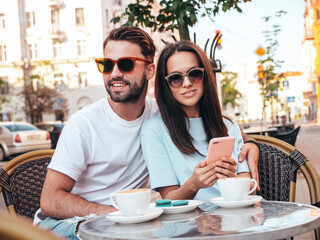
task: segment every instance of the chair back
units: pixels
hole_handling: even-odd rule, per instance
[[[46,175],[48,165],[55,150],[49,149],[51,150],[39,150],[26,153],[19,156],[13,159],[0,170],[0,191],[2,191],[6,206],[10,215],[20,215],[30,219],[33,219],[35,213],[40,207],[40,198],[43,185]]]
[[[11,216],[6,214],[0,213],[0,239],[11,240],[61,240],[63,239],[59,237],[51,232],[48,231],[36,226],[33,226],[32,223],[21,218]]]
[[[300,129],[300,126],[296,128],[287,132],[281,132],[274,135],[272,136],[278,139],[282,140],[292,145],[293,146],[295,145],[296,139]]]
[[[259,179],[261,191],[256,193],[267,200],[288,201],[295,202],[296,189],[297,171],[300,170],[306,180],[308,187],[310,199],[310,203],[315,206],[320,207],[320,178],[317,171],[313,165],[298,149],[284,141],[269,136],[257,135],[249,135],[257,141],[260,152],[258,165]],[[315,230],[316,239],[320,239],[320,228]]]
[[[285,201],[289,201],[290,183],[296,173],[293,171],[291,171],[291,161],[289,157],[285,153],[273,146],[263,143],[258,142],[260,152],[259,157],[258,168],[260,187],[260,191],[257,195],[261,195],[264,199],[269,200]]]

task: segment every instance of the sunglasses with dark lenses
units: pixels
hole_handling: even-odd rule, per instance
[[[185,74],[177,73],[173,73],[165,77],[170,86],[177,88],[182,86],[184,82],[184,77],[187,76],[189,80],[193,83],[196,83],[201,82],[204,76],[204,68],[195,68],[190,70]]]
[[[118,68],[121,73],[129,73],[133,71],[135,67],[135,62],[138,61],[144,62],[147,63],[152,63],[152,62],[145,59],[132,57],[123,57],[125,58],[120,58],[116,60],[115,60],[108,58],[103,58],[95,59],[99,72],[104,73],[102,74],[107,74],[111,73],[113,69],[115,64],[117,64]]]

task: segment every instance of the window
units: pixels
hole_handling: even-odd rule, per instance
[[[29,53],[30,59],[37,59],[38,57],[37,44],[30,44],[28,45],[29,47]]]
[[[0,29],[5,29],[5,14],[4,13],[0,13]]]
[[[0,77],[0,94],[9,94],[9,84],[7,78]]]
[[[122,5],[122,0],[114,0],[114,4],[117,5]]]
[[[28,28],[35,27],[35,12],[29,12],[25,13],[27,14],[27,26]]]
[[[77,43],[77,48],[78,56],[84,56],[85,52],[85,40],[78,40]]]
[[[75,11],[75,15],[76,25],[84,25],[84,13],[83,8],[76,8]]]
[[[7,56],[6,45],[0,45],[0,62],[3,62],[7,60]]]
[[[57,41],[58,42],[53,42],[53,57],[61,57],[61,43]]]
[[[85,72],[79,72],[78,79],[79,77],[79,88],[84,88],[88,87],[87,73]]]
[[[59,14],[59,10],[58,9],[55,9],[51,10],[51,19],[52,29],[52,33],[58,33],[60,30]]]

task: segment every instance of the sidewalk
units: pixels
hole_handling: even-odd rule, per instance
[[[310,160],[317,170],[320,175],[320,147],[319,149],[320,143],[320,125],[313,123],[306,123],[300,124],[296,123],[294,127],[301,126],[300,132],[299,132],[295,146],[300,151]],[[297,181],[296,198],[296,202],[304,203],[308,204],[310,203],[308,187],[306,182],[304,179],[302,174],[298,172]],[[314,235],[313,231],[308,233],[307,233],[294,237],[295,240],[314,240]]]

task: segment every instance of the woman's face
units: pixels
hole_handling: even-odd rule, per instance
[[[181,104],[181,106],[186,113],[189,118],[194,118],[199,117],[199,101],[203,95],[203,80],[195,82],[191,82],[187,75],[190,70],[197,68],[199,68],[199,64],[197,58],[193,53],[189,52],[176,52],[167,60],[167,69],[168,75],[175,73],[183,74],[183,83],[181,87],[174,87],[169,84],[172,93],[175,100]]]

